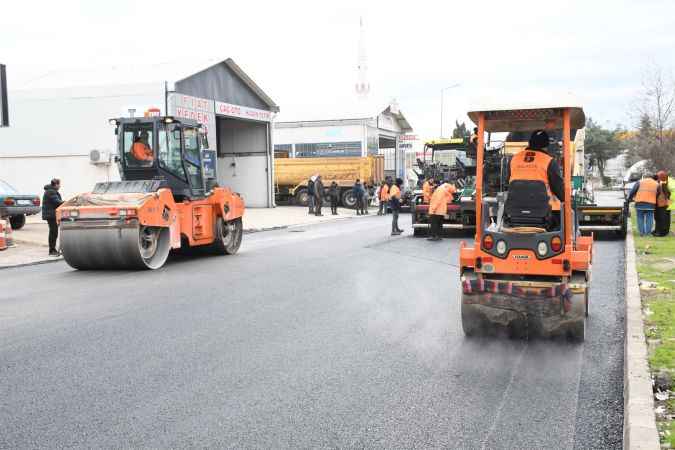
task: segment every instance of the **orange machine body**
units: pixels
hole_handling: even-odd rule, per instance
[[[205,198],[176,203],[170,189],[163,188],[151,193],[101,194],[88,193],[79,195],[60,206],[57,211],[57,222],[72,219],[85,220],[99,220],[106,219],[111,222],[130,223],[137,221],[140,225],[170,228],[171,248],[181,248],[181,241],[185,240],[191,247],[211,244],[214,240],[215,225],[218,217],[222,217],[226,222],[243,217],[244,211],[244,203],[240,196],[227,188],[217,187],[212,190]]]

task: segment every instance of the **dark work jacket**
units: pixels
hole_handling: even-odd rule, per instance
[[[315,182],[310,179],[308,182],[307,187],[308,195],[313,196],[314,196]]]
[[[329,189],[329,196],[334,200],[338,200],[339,198],[339,190],[337,185],[333,186],[332,184],[331,187]]]
[[[59,192],[50,184],[44,186],[44,192],[42,200],[42,220],[55,219],[56,217],[56,209],[63,203],[62,198]]]
[[[322,181],[318,178],[314,183],[314,196],[318,199],[319,199],[323,198],[324,194],[324,187]]]

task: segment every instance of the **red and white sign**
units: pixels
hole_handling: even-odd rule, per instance
[[[201,124],[207,136],[211,149],[215,148],[217,136],[214,109],[214,101],[212,100],[194,97],[176,93],[169,94],[169,114],[177,118],[185,118],[194,120]]]
[[[215,104],[215,114],[245,119],[259,121],[270,122],[272,119],[272,113],[269,111],[237,105],[216,101]]]

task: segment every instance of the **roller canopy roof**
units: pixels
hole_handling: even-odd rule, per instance
[[[570,108],[570,123],[572,129],[582,129],[585,124],[585,115],[582,107],[574,105],[566,105],[543,104],[539,105],[521,105],[514,107],[484,108],[468,112],[469,118],[477,125],[479,113],[483,112],[485,116],[485,131],[492,132],[531,131],[538,129],[562,129],[562,113],[565,108]]]

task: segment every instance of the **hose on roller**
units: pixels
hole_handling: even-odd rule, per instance
[[[62,222],[60,231],[61,249],[65,261],[74,268],[82,270],[111,269],[157,269],[163,266],[167,259],[170,251],[170,233],[168,228],[142,226],[137,223],[111,226],[95,222],[77,222]]]

